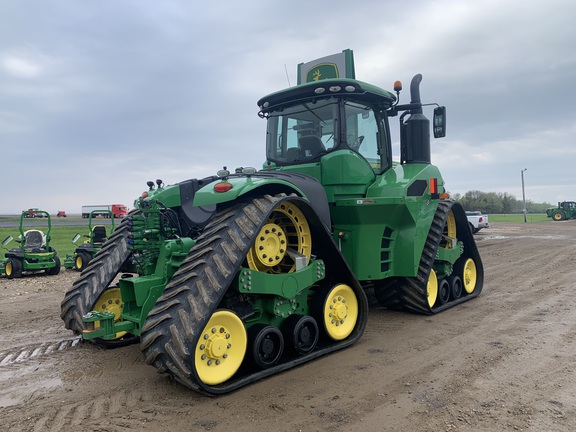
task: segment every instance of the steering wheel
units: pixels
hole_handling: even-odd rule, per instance
[[[362,135],[360,136],[358,136],[355,140],[350,146],[353,150],[357,151],[361,145],[365,137]]]

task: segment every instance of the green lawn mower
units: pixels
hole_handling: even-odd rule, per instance
[[[101,248],[108,237],[114,230],[114,215],[112,211],[106,210],[93,210],[89,216],[89,234],[84,236],[88,239],[84,243],[77,247],[74,254],[67,254],[63,264],[66,269],[73,269],[80,272],[83,271]],[[109,218],[111,221],[110,233],[108,233],[105,225],[93,225],[93,218],[95,218],[96,214],[101,214],[105,213],[105,218]],[[76,234],[72,240],[74,244],[81,238],[81,234]]]

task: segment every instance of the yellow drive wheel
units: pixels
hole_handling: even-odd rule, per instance
[[[123,303],[120,288],[109,288],[103,292],[94,305],[92,309],[99,312],[110,312],[114,314],[114,321],[117,322],[121,318],[123,307]],[[122,331],[121,332],[117,332],[114,339],[122,338],[128,332]],[[100,328],[100,322],[96,321],[94,324],[94,328]]]
[[[357,297],[352,288],[344,284],[339,284],[332,288],[326,297],[322,311],[323,317],[323,321],[327,334],[334,340],[343,340],[351,334],[356,324],[358,318],[359,310]]]
[[[276,206],[257,236],[255,241],[247,255],[248,266],[253,270],[269,273],[286,273],[295,271],[296,265],[294,261],[288,254],[288,249],[306,257],[308,262],[311,255],[311,233],[306,217],[295,204],[285,201]]]
[[[12,262],[9,260],[8,260],[5,265],[5,273],[8,278],[11,278],[13,274],[13,269]]]
[[[428,280],[427,285],[427,299],[429,307],[433,307],[436,302],[438,295],[438,281],[436,273],[433,268],[431,269]]]
[[[466,293],[471,294],[474,290],[476,286],[477,280],[477,271],[475,262],[472,258],[468,258],[465,263],[463,269],[462,280],[464,289]]]
[[[227,310],[221,310],[214,313],[211,317],[203,331],[197,344],[195,352],[195,366],[199,378],[204,384],[213,385],[223,383],[233,376],[242,364],[247,348],[247,333],[244,324],[236,314]]]

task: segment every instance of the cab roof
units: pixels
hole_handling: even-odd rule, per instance
[[[392,93],[377,86],[353,79],[345,78],[333,78],[303,84],[272,93],[260,99],[258,102],[261,112],[268,112],[273,110],[280,106],[288,104],[292,105],[301,101],[309,100],[314,98],[337,97],[342,97],[359,99],[371,104],[375,104],[383,109],[389,108],[396,100],[396,96]]]

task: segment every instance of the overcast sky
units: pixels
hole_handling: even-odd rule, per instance
[[[441,170],[449,192],[463,194],[468,191],[506,192],[522,200],[521,169],[524,173],[526,198],[534,202],[576,200],[576,47],[576,3],[572,0],[404,1],[222,1],[216,2],[121,0],[80,1],[5,0],[0,3],[0,155],[2,179],[0,213],[17,213],[30,207],[78,214],[82,205],[121,203],[131,206],[150,180],[161,179],[167,184],[213,175],[220,167],[261,166],[265,159],[265,121],[258,118],[256,101],[264,95],[295,84],[297,64],[352,48],[354,54],[357,78],[391,90],[396,79],[404,82],[403,102],[408,102],[410,79],[422,72],[422,100],[447,106],[447,138],[432,140],[432,160]],[[399,128],[395,117],[390,127]]]

